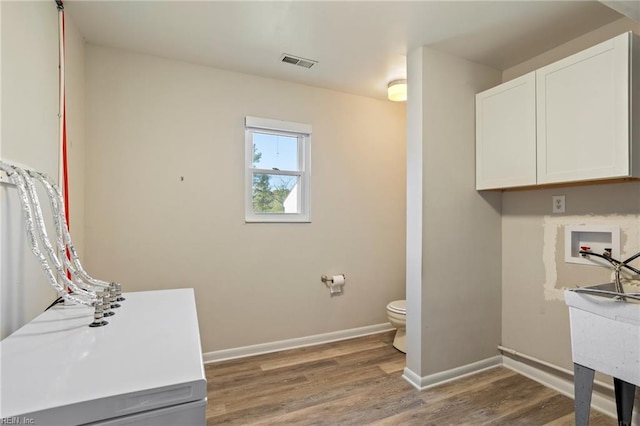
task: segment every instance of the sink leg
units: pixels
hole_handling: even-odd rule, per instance
[[[589,422],[591,400],[593,387],[594,375],[595,371],[587,367],[574,363],[574,388],[575,398],[574,402],[575,412],[575,426],[588,426]]]
[[[614,378],[614,383],[616,402],[618,425],[621,426],[630,426],[634,403],[635,391],[636,385],[629,383],[617,378]]]

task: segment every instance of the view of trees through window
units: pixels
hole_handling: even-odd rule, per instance
[[[285,208],[285,202],[298,181],[298,176],[253,172],[253,186],[252,190],[253,210],[256,213],[290,213]],[[253,161],[254,167],[261,165],[263,158],[263,153],[257,150],[260,144],[254,143],[253,150]],[[273,170],[280,170],[274,167]]]
[[[254,174],[253,179],[253,208],[255,213],[285,213],[284,203],[295,184],[296,177],[262,174]]]

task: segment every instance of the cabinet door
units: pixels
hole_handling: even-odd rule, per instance
[[[476,189],[492,189],[531,185],[536,185],[536,148],[535,71],[505,83],[476,95]]]
[[[536,71],[537,103],[537,175],[539,184],[547,183],[589,180],[628,176],[630,172],[629,155],[629,34],[627,33],[559,61]]]

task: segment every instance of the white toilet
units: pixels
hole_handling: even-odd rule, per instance
[[[393,327],[398,328],[392,345],[401,352],[406,353],[406,300],[397,300],[389,303],[386,308],[389,321]]]

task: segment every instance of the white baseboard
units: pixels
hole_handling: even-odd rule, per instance
[[[452,369],[430,375],[421,377],[405,366],[403,374],[403,378],[419,390],[423,390],[482,371],[502,365],[502,356],[495,356],[486,359]]]
[[[240,358],[286,350],[316,345],[365,336],[394,330],[390,323],[383,323],[375,325],[356,328],[321,334],[261,344],[247,346],[204,353],[203,358],[205,364],[208,363]]]
[[[536,367],[529,364],[507,356],[503,356],[503,365],[508,368],[516,372],[558,392],[574,400],[574,386],[573,375],[561,374],[555,374]],[[616,418],[617,416],[615,400],[596,391],[598,384],[596,381],[592,395],[591,407],[611,417]],[[634,407],[632,418],[632,426],[640,426],[640,407]]]
[[[501,365],[556,391],[572,399],[574,398],[574,383],[572,374],[557,372],[550,372],[514,358],[507,356],[497,356],[490,358],[442,372],[422,377],[405,367],[403,374],[403,378],[420,391],[485,370],[496,367]],[[613,418],[617,417],[615,400],[611,397],[599,392],[598,389],[605,392],[609,386],[597,381],[594,384],[594,391],[592,395],[591,407]],[[632,426],[640,426],[640,407],[635,406],[632,417]]]

